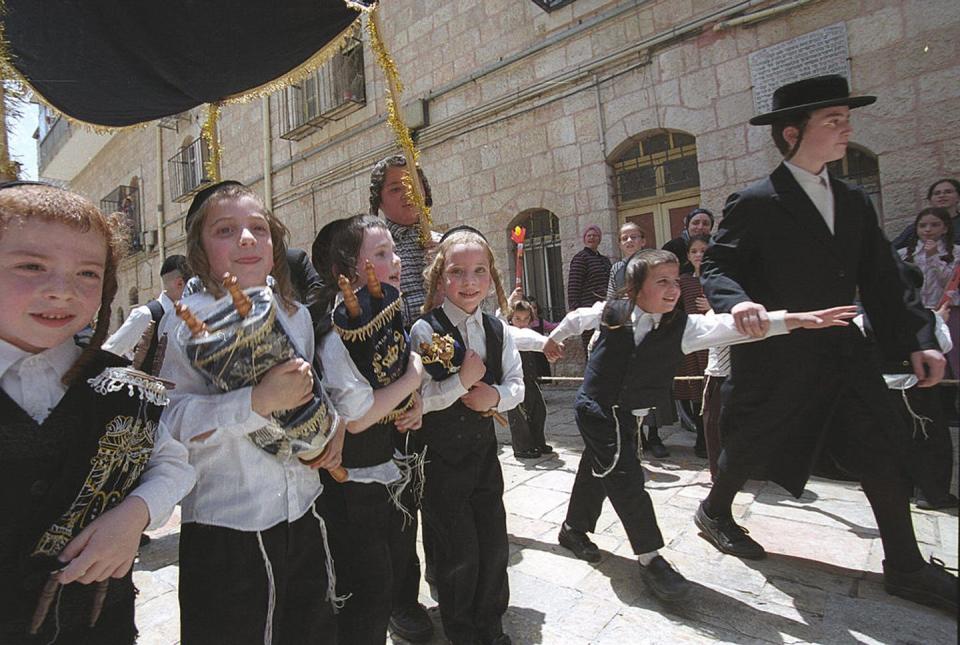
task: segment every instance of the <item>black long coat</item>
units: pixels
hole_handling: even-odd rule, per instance
[[[884,356],[901,358],[913,351],[937,347],[917,293],[902,282],[899,259],[879,227],[875,211],[866,193],[831,177],[835,206],[835,234],[831,234],[818,210],[782,163],[770,176],[729,197],[721,223],[703,263],[703,288],[715,312],[727,312],[743,300],[762,304],[769,310],[808,311],[853,303],[858,296],[876,329],[876,339]],[[879,359],[854,326],[824,330],[798,330],[788,335],[731,347],[731,375],[724,389],[724,447],[732,464],[742,464],[757,476],[775,481],[799,497],[814,466],[833,445],[841,447],[837,458],[869,459],[869,450],[895,451],[907,432],[895,424],[887,406]],[[851,397],[860,399],[857,406],[851,405]],[[862,442],[864,436],[873,436],[872,442]],[[856,470],[856,463],[842,464]]]

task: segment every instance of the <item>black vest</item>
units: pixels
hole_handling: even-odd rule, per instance
[[[445,409],[424,414],[422,427],[417,433],[418,439],[427,445],[432,454],[449,463],[456,463],[489,442],[497,442],[492,418],[482,416],[466,406],[458,399],[454,404]],[[486,350],[486,372],[482,380],[489,385],[501,383],[502,373],[503,326],[498,319],[483,313]],[[466,348],[465,343],[458,329],[451,322],[440,307],[421,317],[432,326],[434,332],[444,335],[449,334]],[[459,378],[456,373],[446,378]]]
[[[631,315],[634,306],[629,300],[610,300],[603,310],[599,338],[595,344],[587,365],[581,391],[605,407],[616,405],[628,410],[669,405],[672,381],[683,357],[681,342],[688,315],[678,310],[663,316],[659,326],[647,334],[639,345],[635,345]]]
[[[356,468],[367,467],[381,464],[392,459],[394,451],[394,422],[387,423],[377,423],[358,433],[349,433],[345,435],[342,453],[342,465],[346,468]]]
[[[163,307],[159,300],[155,299],[145,303],[151,314],[151,319],[155,324],[153,333],[150,340],[149,347],[144,359],[141,369],[145,372],[155,375],[159,373],[159,369],[155,369],[156,358],[160,339],[160,323],[165,314]]]
[[[136,485],[153,447],[160,409],[128,394],[126,388],[104,395],[95,392],[86,381],[109,366],[120,366],[129,362],[104,351],[97,354],[77,382],[71,386],[44,422],[39,425],[4,392],[0,391],[0,582],[0,643],[25,635],[41,589],[51,571],[61,567],[54,557],[68,541],[103,512],[119,503]],[[74,583],[63,588],[58,612],[61,631],[80,629],[89,618],[94,586]],[[111,580],[106,601],[107,607],[131,597],[134,592],[130,572],[124,578]],[[48,642],[54,628],[54,607],[40,632]],[[97,464],[110,463],[112,475],[102,479]],[[38,544],[44,544],[51,555],[35,554]],[[140,423],[144,410],[149,421]],[[92,498],[100,502],[82,503]]]

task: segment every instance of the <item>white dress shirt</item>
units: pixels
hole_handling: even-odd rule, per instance
[[[364,416],[374,404],[373,389],[366,378],[359,372],[337,332],[331,331],[322,338],[316,355],[321,365],[323,386],[335,408],[345,422],[353,421]]]
[[[502,412],[512,409],[522,402],[524,394],[522,363],[512,334],[502,320],[495,318],[495,323],[504,326],[503,343],[501,358],[502,376],[500,383],[492,385],[499,393],[500,399],[495,410]],[[486,360],[486,346],[482,318],[482,312],[480,308],[470,315],[446,299],[441,306],[444,312],[459,331],[467,347],[477,353],[482,359]],[[448,408],[467,392],[456,373],[442,381],[435,381],[425,370],[421,390],[424,413]],[[429,323],[422,319],[415,322],[410,332],[412,347],[419,347],[421,342],[431,343],[433,330]]]
[[[122,325],[102,344],[102,349],[119,356],[124,356],[132,359],[134,349],[151,321],[152,317],[149,307],[144,304],[132,310]],[[174,302],[163,292],[157,299],[160,303],[164,312],[164,318],[174,310]]]
[[[263,530],[284,521],[294,521],[306,513],[322,489],[317,472],[302,464],[295,456],[283,460],[257,447],[246,435],[268,424],[268,420],[252,411],[252,386],[222,393],[192,366],[179,339],[180,318],[167,315],[161,325],[161,332],[169,335],[161,376],[176,383],[176,388],[169,391],[170,403],[162,415],[173,436],[188,447],[190,462],[197,471],[197,485],[183,501],[182,510],[183,521],[204,523],[243,531]],[[278,307],[278,319],[287,329],[298,352],[305,357],[313,357],[313,331],[310,316],[306,308],[298,304],[295,314],[289,316],[283,307]],[[202,291],[182,300],[190,310],[202,317],[204,309],[216,302],[212,295]],[[202,440],[192,440],[209,430],[214,432]]]
[[[718,314],[711,312],[707,314],[689,314],[681,340],[681,351],[685,354],[708,349],[713,346],[726,346],[762,340],[741,334],[736,328],[732,314]],[[589,307],[580,308],[569,312],[548,337],[559,343],[572,335],[581,334],[585,331],[598,328],[605,302],[599,302]],[[663,314],[650,314],[635,306],[631,314],[635,345],[639,345],[649,332],[660,324]],[[788,333],[785,322],[785,310],[768,312],[770,324],[766,337]]]
[[[39,424],[43,423],[68,390],[61,380],[82,352],[71,339],[57,346],[33,355],[0,339],[0,387]],[[167,521],[175,506],[192,487],[195,480],[194,470],[188,462],[186,448],[171,437],[162,421],[158,428],[153,451],[136,487],[129,494],[139,497],[146,503],[150,518],[147,529],[159,528]]]
[[[949,328],[946,322],[938,315],[934,315],[935,336],[942,354],[947,355],[953,348],[953,344]],[[919,381],[915,375],[911,371],[910,373],[888,374],[883,375],[886,384],[889,389],[904,390],[914,387]],[[863,314],[859,314],[853,320],[861,332],[864,333],[864,319]]]
[[[835,231],[835,205],[826,164],[817,175],[787,161],[783,164],[788,168],[801,187],[813,203],[821,215],[832,235]]]

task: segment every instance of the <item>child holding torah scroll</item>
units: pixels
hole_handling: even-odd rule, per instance
[[[252,191],[236,181],[211,185],[196,195],[188,213],[187,256],[189,264],[203,282],[203,290],[180,301],[179,314],[186,322],[168,316],[163,323],[169,342],[161,376],[177,384],[164,418],[175,437],[188,447],[191,463],[197,471],[197,487],[183,500],[179,588],[182,642],[186,645],[226,642],[234,644],[297,641],[316,643],[336,643],[335,576],[326,540],[326,525],[314,505],[323,487],[316,472],[301,462],[298,439],[283,432],[277,420],[317,399],[315,378],[307,358],[313,355],[313,334],[309,312],[293,300],[285,258],[287,230]],[[313,466],[336,467],[338,422],[331,410],[321,426],[312,427],[306,437],[326,439],[334,448]],[[290,355],[294,355],[259,375],[264,362]],[[221,280],[226,272],[237,279],[231,294]],[[248,376],[253,383],[231,389]],[[206,361],[200,371],[197,359]]]
[[[313,245],[313,262],[325,285],[318,303],[322,311],[330,311],[329,320],[316,321],[317,368],[323,371],[324,382],[335,406],[348,422],[341,458],[350,475],[347,482],[326,482],[321,501],[329,525],[331,548],[339,567],[338,594],[350,597],[337,618],[341,642],[383,644],[391,615],[393,578],[405,569],[415,544],[403,549],[403,540],[417,534],[402,529],[411,521],[410,489],[419,454],[402,454],[395,449],[396,435],[420,428],[421,408],[418,391],[422,372],[419,356],[411,351],[402,323],[402,300],[400,296],[400,264],[391,234],[382,220],[367,214],[330,222],[320,231]]]

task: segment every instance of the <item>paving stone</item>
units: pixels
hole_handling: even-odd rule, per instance
[[[499,455],[504,475],[509,545],[510,604],[503,625],[517,645],[633,645],[647,643],[787,643],[802,642],[857,643],[957,643],[957,622],[952,616],[886,594],[881,583],[883,552],[868,503],[856,484],[812,478],[799,501],[772,483],[750,481],[735,499],[733,514],[769,552],[762,561],[744,561],[721,553],[701,537],[693,522],[693,513],[710,488],[704,461],[691,456],[693,435],[673,426],[661,430],[673,454],[670,459],[643,462],[649,490],[666,544],[660,553],[695,585],[689,599],[677,606],[665,605],[652,596],[640,580],[637,562],[623,528],[608,500],[604,502],[593,539],[602,551],[599,564],[581,562],[556,542],[583,447],[570,412],[575,390],[547,390],[549,432],[557,453],[537,460],[515,460],[510,445],[503,445]],[[137,604],[140,644],[173,645],[179,642],[177,542],[179,537],[179,514],[151,536],[155,539],[142,549],[133,578],[140,589]],[[957,511],[945,513],[913,510],[913,518],[923,552],[957,566]],[[445,643],[434,591],[421,579],[420,597],[433,621],[437,632],[428,645]],[[501,443],[509,441],[509,432],[497,428]],[[403,640],[388,638],[388,645],[407,645]],[[423,561],[422,542],[418,541],[418,553]]]

